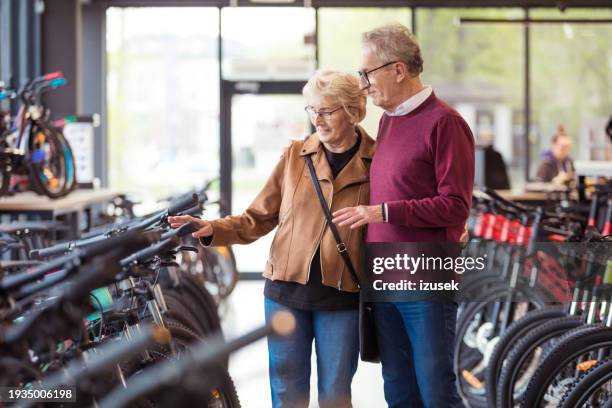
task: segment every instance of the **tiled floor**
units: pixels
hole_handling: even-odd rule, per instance
[[[235,383],[243,408],[265,408],[271,406],[267,367],[267,349],[265,339],[243,349],[232,356],[230,360],[230,373]],[[227,338],[231,338],[255,328],[262,324],[264,320],[263,307],[263,281],[246,281],[239,283],[231,297],[223,320],[224,330]],[[382,380],[380,372],[380,365],[359,362],[359,366],[353,381],[353,407],[358,408],[383,408],[387,406],[384,401]],[[313,353],[311,387],[311,407],[316,407],[316,364]]]

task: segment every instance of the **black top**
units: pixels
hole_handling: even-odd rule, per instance
[[[546,182],[550,182],[558,175],[561,170],[567,173],[574,173],[573,161],[569,157],[562,161],[554,157],[550,151],[544,153],[541,161],[537,171],[536,177],[539,181]]]
[[[305,285],[295,282],[290,282],[266,279],[264,291],[264,297],[286,306],[307,310],[320,310],[331,311],[336,310],[357,309],[359,302],[359,294],[340,290],[322,284],[322,278],[320,260],[320,246],[316,251],[312,261],[308,281]],[[334,179],[358,151],[361,139],[359,137],[355,145],[348,151],[341,153],[332,153],[323,146],[324,152],[332,171]]]

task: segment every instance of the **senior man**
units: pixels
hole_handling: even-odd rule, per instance
[[[370,170],[370,205],[346,208],[334,212],[334,222],[356,228],[368,224],[366,242],[460,242],[470,210],[474,176],[474,140],[468,125],[455,110],[437,97],[430,86],[424,86],[420,80],[423,64],[420,48],[411,32],[404,26],[397,24],[379,28],[363,34],[360,75],[362,84],[375,104],[385,110],[379,124],[376,152]],[[385,398],[390,407],[424,407],[447,408],[464,406],[457,391],[453,357],[457,304],[453,302],[427,301],[375,303],[374,313],[381,356]]]

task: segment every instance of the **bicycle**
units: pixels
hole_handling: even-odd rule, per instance
[[[110,382],[98,385],[81,393],[86,400],[97,399],[117,381],[161,360],[179,355],[193,343],[221,330],[214,301],[201,287],[182,274],[172,272],[172,261],[177,245],[179,251],[187,249],[180,246],[180,237],[193,233],[193,226],[187,225],[177,230],[166,230],[164,222],[167,214],[186,211],[199,201],[196,196],[172,204],[169,208],[114,232],[113,236],[92,237],[86,242],[81,242],[55,253],[61,257],[52,259],[29,271],[4,276],[0,284],[0,293],[13,299],[9,310],[1,314],[4,321],[13,321],[15,317],[33,315],[30,322],[38,316],[46,316],[54,319],[47,326],[39,327],[40,333],[31,333],[32,323],[18,330],[9,333],[4,349],[11,351],[12,356],[17,351],[11,344],[23,344],[24,332],[34,348],[37,364],[33,364],[27,355],[20,354],[21,368],[11,376],[13,380],[25,375],[24,382],[42,378],[39,364],[62,366],[60,362],[75,353],[79,355],[113,339],[138,330],[138,326],[152,321],[158,326],[167,328],[174,337],[169,347],[158,347],[148,351],[147,356],[126,361],[115,372]],[[156,232],[159,237],[156,244],[125,257],[99,260],[96,274],[83,274],[80,265],[92,263],[92,248],[123,247],[134,240],[134,234],[141,231]],[[77,295],[61,296],[68,302],[61,302],[61,308],[56,302],[47,303],[58,293],[72,293],[70,282],[88,278],[96,277],[95,285],[82,283],[75,286],[82,288]],[[235,393],[233,386],[212,390],[214,397],[234,401]],[[54,344],[64,344],[64,338],[80,339],[58,356]],[[42,349],[34,345],[41,340],[35,334],[44,334],[48,346]],[[73,312],[68,316],[57,313],[69,305]],[[87,313],[85,329],[80,323]],[[86,297],[84,287],[90,293]]]
[[[76,185],[76,178],[74,158],[71,148],[61,132],[48,122],[50,112],[42,104],[40,98],[43,92],[65,85],[67,82],[62,73],[58,71],[34,79],[26,83],[20,90],[16,91],[5,89],[0,89],[0,100],[7,98],[19,98],[21,105],[11,126],[0,134],[0,196],[6,195],[11,187],[11,175],[20,175],[28,177],[35,192],[39,194],[43,194],[53,199],[63,197],[72,191]]]

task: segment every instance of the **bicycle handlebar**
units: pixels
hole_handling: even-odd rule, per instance
[[[91,248],[81,257],[85,260],[89,259],[83,271],[74,278],[60,296],[52,300],[50,305],[30,314],[21,322],[5,331],[4,335],[0,342],[6,345],[16,344],[34,330],[44,317],[61,309],[66,316],[66,310],[79,311],[76,313],[85,313],[85,308],[66,308],[67,304],[77,305],[82,304],[83,299],[87,299],[90,292],[95,289],[110,284],[122,268],[119,261],[127,255],[144,247],[150,243],[148,235],[141,233],[135,233],[111,239],[115,246],[105,242],[95,248]],[[78,257],[81,254],[74,254]]]
[[[63,86],[67,84],[67,82],[66,78],[61,77],[63,78],[58,78],[53,80],[48,83],[48,86],[52,88],[56,88],[60,86]]]
[[[20,300],[25,298],[31,295],[46,289],[53,286],[57,284],[69,276],[70,271],[65,269],[60,270],[52,273],[45,276],[40,282],[36,282],[24,285],[20,287],[14,295],[14,299]]]
[[[193,195],[180,198],[169,206],[168,211],[168,215],[175,215],[181,212],[189,209],[195,206],[199,205],[199,199],[198,194],[193,193]]]
[[[175,236],[183,237],[196,231],[200,228],[198,226],[195,222],[191,222],[181,226],[177,229],[173,229],[162,234],[161,236],[161,240],[169,239]]]
[[[95,257],[111,251],[116,248],[120,248],[128,251],[126,255],[130,254],[130,249],[135,245],[139,245],[141,235],[146,242],[143,246],[149,244],[155,240],[159,239],[160,233],[150,233],[144,234],[139,231],[129,231],[122,235],[101,240],[83,248],[76,248],[73,253],[54,259],[41,266],[25,272],[5,277],[0,283],[0,291],[10,291],[20,286],[38,279],[47,274],[55,270],[63,268],[71,270],[77,267],[82,263],[88,262]]]
[[[54,256],[73,251],[79,248],[94,245],[99,242],[105,241],[115,232],[127,227],[127,232],[139,230],[142,231],[157,223],[162,221],[169,215],[173,215],[200,206],[198,194],[194,194],[190,196],[181,198],[170,205],[167,210],[161,210],[146,218],[139,221],[130,220],[130,221],[117,226],[112,230],[80,240],[56,244],[46,248],[31,250],[29,254],[31,258],[37,259]]]
[[[64,77],[64,75],[62,71],[61,70],[46,74],[41,77],[43,81],[50,81],[59,78]]]
[[[29,254],[31,259],[39,259],[69,253],[78,248],[87,247],[85,246],[91,245],[97,242],[102,241],[108,238],[107,236],[101,234],[76,241],[66,242],[58,244],[53,245],[49,247],[31,250]]]
[[[135,253],[134,253],[120,261],[120,265],[123,267],[127,266],[134,262],[141,262],[149,259],[157,255],[169,252],[181,244],[180,238],[176,236],[171,238],[160,242],[156,244]]]
[[[506,206],[513,208],[524,213],[533,213],[538,207],[527,206],[508,200],[504,198],[495,191],[489,188],[485,188],[484,192],[496,201],[500,202]],[[542,214],[543,218],[565,218],[572,221],[580,222],[584,222],[587,220],[585,218],[578,215],[571,214],[567,213],[558,214],[553,212],[543,210]]]

